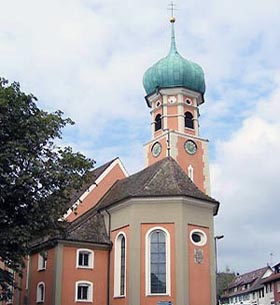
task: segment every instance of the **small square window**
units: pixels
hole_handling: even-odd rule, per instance
[[[90,253],[86,252],[79,252],[79,266],[87,266],[88,268],[89,264],[89,259]]]
[[[77,264],[76,262],[77,268],[93,268],[93,258],[94,254],[92,250],[86,249],[78,249],[77,252]]]
[[[80,300],[87,300],[89,296],[89,286],[87,285],[79,285],[78,288],[78,294],[77,299]]]
[[[78,281],[80,282],[76,282],[76,296],[75,298],[76,302],[92,302],[92,283],[90,282],[84,281]]]

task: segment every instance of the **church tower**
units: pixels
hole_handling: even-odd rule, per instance
[[[183,58],[177,50],[175,38],[175,32],[174,28],[175,18],[171,16],[170,20],[171,26],[171,44],[169,54],[156,63],[145,72],[143,80],[144,87],[147,94],[145,98],[148,106],[151,110],[151,118],[152,140],[145,144],[146,165],[148,166],[166,157],[171,157],[176,160],[192,181],[206,194],[210,195],[209,167],[208,162],[208,140],[201,138],[199,134],[199,107],[204,101],[205,85],[203,69],[197,64]]]
[[[68,210],[64,216],[68,223],[65,234],[60,234],[56,237],[44,237],[33,244],[27,266],[20,284],[22,288],[12,305],[26,304],[63,305],[91,304],[102,305],[216,305],[216,295],[214,217],[219,211],[219,202],[210,196],[207,151],[207,141],[199,136],[199,107],[204,101],[205,86],[203,70],[200,66],[185,59],[178,53],[175,42],[174,25],[175,19],[171,17],[171,46],[169,54],[147,70],[144,76],[144,86],[147,94],[146,101],[151,110],[152,125],[152,140],[145,145],[147,165],[144,169],[129,176],[118,158],[101,166],[90,173],[81,190],[73,193]]]

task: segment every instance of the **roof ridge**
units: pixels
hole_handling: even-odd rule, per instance
[[[153,175],[149,178],[148,178],[146,182],[143,186],[143,187],[138,188],[141,189],[146,189],[146,186],[152,182],[162,171],[162,169],[160,166],[159,170],[155,171]],[[158,161],[159,162],[154,163],[158,166],[158,163],[166,163],[166,159],[169,157],[167,157],[163,159]]]
[[[175,177],[175,173],[176,169],[179,170],[180,174],[183,174],[185,178],[186,178],[192,183],[195,185],[192,181],[179,165],[176,161],[176,160],[171,157],[170,158],[171,162],[172,161],[171,165],[171,169],[172,173],[171,178],[172,180],[178,188],[180,190],[178,191],[184,192],[184,188],[179,184],[176,182],[178,182],[176,178]]]
[[[182,168],[176,161],[176,160],[170,158],[176,162],[171,163],[174,164],[176,163],[177,167],[179,170],[181,174],[183,174],[192,185],[193,186],[197,189],[196,190],[202,193],[209,199],[217,201],[217,200],[213,198],[201,190],[186,173]],[[179,184],[178,186],[181,191],[183,191],[183,190]],[[174,174],[173,177],[174,179]],[[174,169],[174,166],[173,167]]]
[[[140,171],[135,173],[132,175],[120,180],[121,181],[125,181],[123,180],[129,179],[134,176],[141,175],[141,173],[142,173],[149,168],[151,169],[151,167],[158,167],[160,163],[164,163],[168,157],[165,157],[165,158],[158,161],[151,165],[146,167]],[[144,184],[139,187],[138,189],[131,193],[133,194],[130,195],[134,195],[138,193],[139,191],[140,190],[145,189],[146,186],[158,175],[159,171],[155,171],[153,175],[150,177],[148,177]],[[160,169],[161,171],[161,168]]]
[[[263,267],[250,271],[243,274],[241,274],[238,276],[237,277],[237,278],[242,277],[255,272],[259,272],[263,270],[263,271],[268,268],[270,267],[266,266],[264,267]]]
[[[93,170],[96,170],[104,166],[105,168],[104,170],[102,171],[107,170],[105,169],[107,168],[116,160],[120,158],[118,157],[114,157],[116,158],[109,160],[111,161],[106,162],[103,164],[99,166],[95,169]]]

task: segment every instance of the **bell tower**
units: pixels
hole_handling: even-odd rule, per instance
[[[144,87],[147,94],[145,98],[148,106],[151,110],[151,123],[152,139],[144,145],[145,149],[146,165],[148,166],[168,156],[176,160],[178,163],[200,190],[210,195],[210,187],[208,157],[208,140],[201,138],[199,134],[199,107],[204,101],[205,86],[204,73],[201,67],[197,64],[183,58],[177,50],[175,38],[175,32],[174,28],[175,18],[171,16],[170,20],[171,26],[171,44],[169,54],[156,63],[145,72],[143,80]]]

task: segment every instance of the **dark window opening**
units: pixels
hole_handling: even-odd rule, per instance
[[[88,291],[89,287],[86,285],[79,285],[78,288],[78,300],[87,300],[88,298]]]
[[[199,234],[195,233],[192,234],[192,239],[195,243],[199,243],[201,240],[201,236]]]
[[[89,266],[89,257],[90,253],[86,252],[79,252],[79,266]]]
[[[186,112],[185,115],[185,127],[189,128],[194,129],[193,116],[190,112]]]
[[[41,284],[39,286],[39,301],[43,301],[44,299],[44,286],[45,285]]]
[[[155,131],[160,130],[162,128],[161,119],[161,114],[158,114],[155,118]]]

